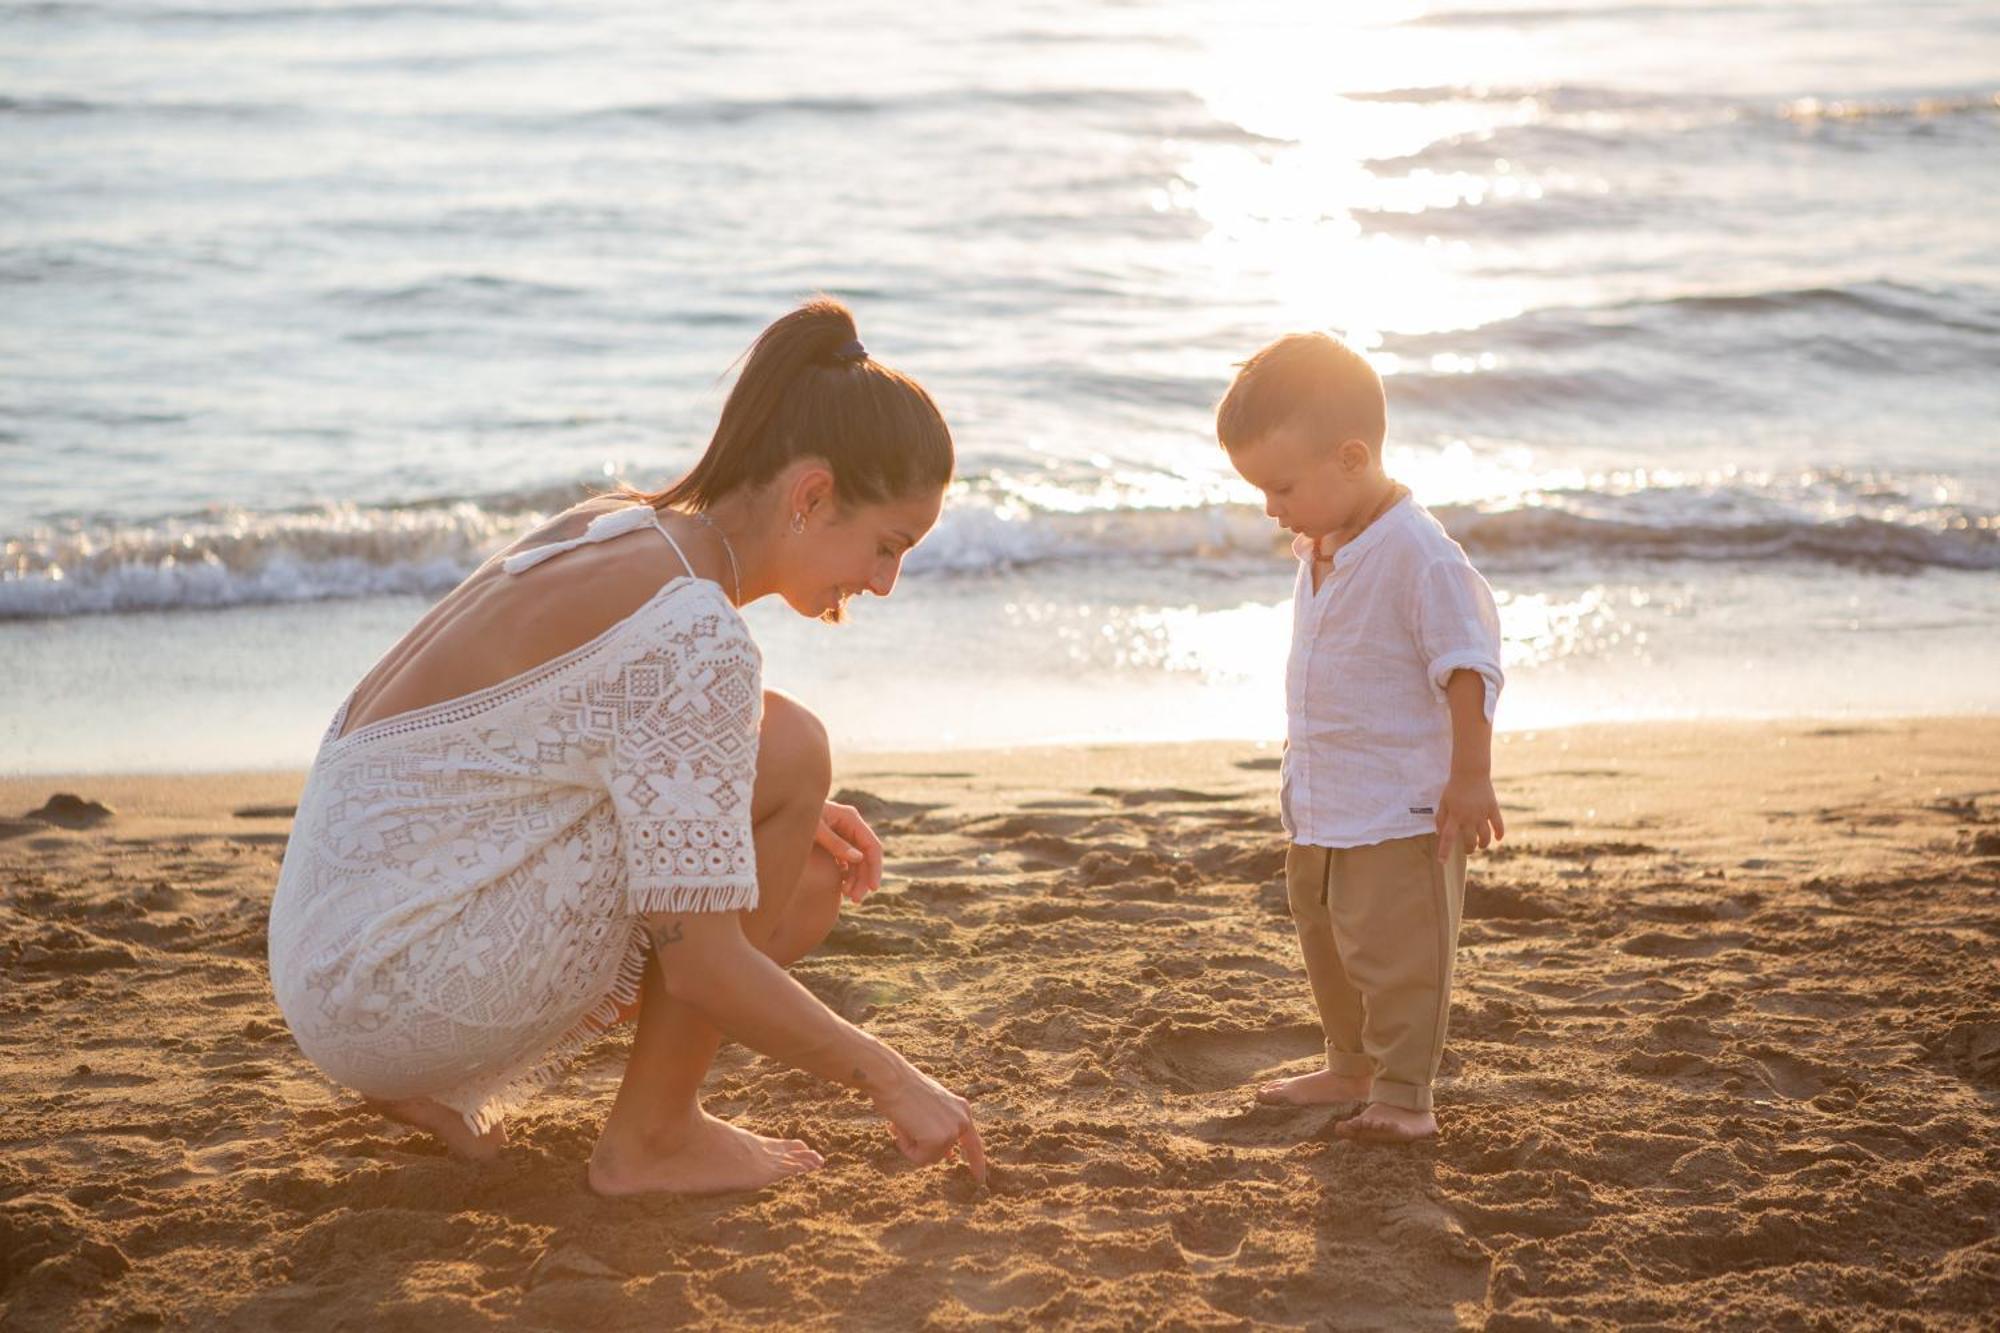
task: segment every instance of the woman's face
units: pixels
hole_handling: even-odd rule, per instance
[[[937,524],[945,495],[941,490],[885,502],[844,505],[835,500],[823,508],[824,517],[808,516],[806,531],[798,536],[800,558],[784,592],[785,601],[800,613],[838,624],[845,619],[845,601],[866,591],[885,598],[894,589],[905,555]]]

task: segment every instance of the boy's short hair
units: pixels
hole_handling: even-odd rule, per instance
[[[1244,362],[1217,410],[1217,434],[1223,446],[1232,452],[1250,445],[1288,423],[1303,418],[1325,431],[1329,444],[1358,437],[1379,457],[1386,433],[1386,399],[1380,376],[1365,358],[1342,341],[1324,332],[1284,334]]]

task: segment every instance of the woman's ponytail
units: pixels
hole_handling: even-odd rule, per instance
[[[935,404],[918,383],[868,357],[850,311],[838,301],[821,296],[768,325],[749,349],[705,454],[687,475],[663,491],[639,496],[655,506],[704,510],[726,495],[767,482],[798,457],[821,457],[831,469],[840,499],[861,503],[888,501],[947,484],[953,472],[953,449],[949,432]]]

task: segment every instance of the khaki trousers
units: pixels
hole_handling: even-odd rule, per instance
[[[1454,956],[1462,912],[1466,858],[1462,848],[1440,863],[1433,834],[1338,850],[1291,843],[1286,860],[1287,894],[1325,1036],[1328,1070],[1336,1075],[1373,1076],[1373,1100],[1419,1111],[1429,1110],[1446,1034]]]

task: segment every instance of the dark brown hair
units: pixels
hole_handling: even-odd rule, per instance
[[[1323,332],[1285,334],[1244,362],[1217,410],[1217,434],[1225,448],[1235,452],[1295,420],[1302,420],[1325,433],[1329,445],[1353,438],[1361,439],[1379,456],[1386,433],[1386,404],[1382,381],[1372,365],[1344,342]]]
[[[819,296],[767,326],[748,351],[706,451],[691,471],[667,488],[650,494],[627,487],[620,492],[658,508],[677,507],[698,511],[743,488],[763,485],[799,457],[818,457],[829,465],[842,503],[873,503],[903,498],[948,484],[954,468],[954,451],[949,431],[933,400],[916,381],[868,357],[861,346],[852,313],[837,300]]]

